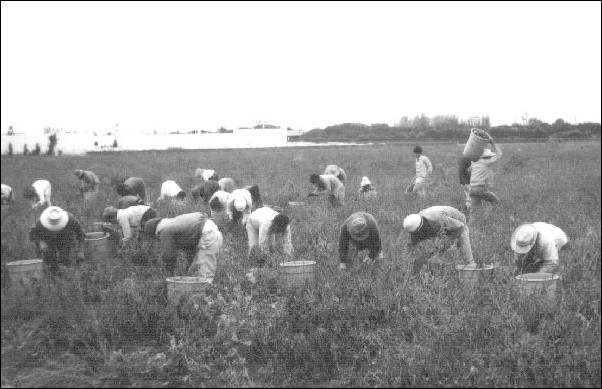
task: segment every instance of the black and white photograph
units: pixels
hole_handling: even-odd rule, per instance
[[[602,30],[600,1],[105,1],[2,1],[1,6],[0,154],[1,184],[1,388],[398,387],[548,388],[601,387],[601,184]]]

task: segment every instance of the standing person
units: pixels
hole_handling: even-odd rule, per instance
[[[442,234],[450,238],[461,250],[465,261],[469,264],[475,264],[473,258],[469,236],[469,230],[465,215],[452,206],[433,206],[422,210],[416,214],[409,215],[404,219],[403,224],[404,230],[410,233],[410,241],[407,248],[414,249],[420,242],[435,238]],[[419,271],[425,261],[417,260],[414,265],[414,272]]]
[[[121,196],[139,196],[144,203],[146,200],[146,192],[145,183],[142,178],[138,177],[130,177],[121,183],[117,185],[116,189],[117,193]]]
[[[471,211],[470,183],[471,177],[471,172],[470,168],[472,163],[470,159],[460,156],[459,160],[458,169],[458,175],[460,184],[463,189],[465,197],[465,203],[466,211],[469,212]]]
[[[204,181],[212,180],[214,181],[218,181],[219,179],[218,175],[215,172],[215,170],[209,169],[202,169],[198,168],[195,172],[195,177],[200,178]]]
[[[49,181],[45,180],[37,180],[30,186],[25,188],[24,193],[24,198],[29,201],[33,209],[43,208],[51,206],[51,185]]]
[[[220,186],[218,182],[211,180],[207,181],[203,181],[194,187],[191,193],[194,202],[198,204],[199,197],[207,204],[213,194],[219,190],[220,190]]]
[[[289,218],[285,215],[279,213],[271,208],[264,206],[253,211],[247,220],[246,227],[248,239],[249,253],[257,246],[263,253],[271,252],[275,249],[277,236],[283,239],[282,245],[284,253],[289,256],[292,255],[293,249],[291,237],[290,222]]]
[[[235,184],[232,178],[224,177],[226,178],[221,178],[218,182],[219,185],[221,190],[231,193],[235,188]]]
[[[130,195],[128,195],[121,197],[118,201],[118,209],[126,209],[132,206],[140,205],[144,205],[144,203],[142,199],[141,199],[139,195],[134,196]]]
[[[98,190],[100,182],[97,176],[94,172],[78,169],[73,173],[80,181],[80,192],[83,196],[84,200],[89,202],[94,200],[98,194]]]
[[[345,187],[341,181],[336,176],[329,174],[318,175],[314,173],[310,175],[309,181],[315,187],[307,196],[311,196],[328,195],[330,204],[334,206],[339,206],[344,204],[345,196]]]
[[[376,195],[377,194],[376,189],[372,184],[371,182],[367,176],[363,176],[362,181],[361,179],[360,187],[358,191],[360,195],[360,196],[367,197],[371,197]]]
[[[528,224],[524,224],[518,227],[513,233],[511,239],[511,247],[514,253],[515,265],[516,266],[515,275],[526,273],[535,273],[539,272],[550,273],[557,273],[559,258],[558,252],[569,243],[568,237],[559,227],[543,222],[535,222]]]
[[[107,222],[116,223],[120,225],[122,231],[123,237],[120,242],[124,246],[130,242],[136,232],[144,226],[145,222],[158,216],[155,210],[149,206],[145,205],[136,205],[123,209],[118,209],[111,206],[104,209],[103,216],[103,221]]]
[[[380,236],[378,226],[376,220],[371,214],[363,212],[356,212],[349,216],[344,222],[340,229],[339,242],[339,269],[344,270],[348,268],[349,264],[349,245],[351,244],[355,246],[358,252],[362,250],[368,250],[368,258],[373,262],[377,257],[383,259]]]
[[[156,200],[159,201],[176,198],[174,199],[178,200],[185,200],[186,194],[182,189],[174,180],[168,180],[162,183],[160,197]]]
[[[323,174],[330,174],[335,176],[344,184],[347,178],[344,170],[336,165],[327,165]]]
[[[204,214],[200,212],[194,212],[177,216],[173,218],[152,218],[145,223],[143,231],[146,236],[159,238],[160,244],[160,256],[168,273],[173,276],[177,262],[177,250],[181,250],[187,255],[188,275],[200,277],[211,284],[214,279],[218,258],[222,250],[223,238],[221,233],[215,223]]]
[[[489,134],[485,133],[489,138],[491,144],[495,151],[485,148],[479,159],[475,162],[471,162],[470,193],[471,202],[473,208],[481,205],[483,200],[497,205],[500,201],[498,197],[492,190],[494,182],[494,164],[502,157],[502,149]]]
[[[13,190],[10,186],[3,184],[1,184],[1,204],[4,205],[11,204],[13,201]]]
[[[75,218],[73,214],[55,206],[50,206],[42,212],[34,227],[29,231],[29,238],[36,246],[37,255],[42,257],[53,275],[59,275],[59,264],[66,266],[70,266],[73,254],[77,256],[77,261],[84,261],[84,250],[85,234],[80,224]]]
[[[416,174],[414,183],[412,184],[406,189],[406,193],[416,194],[421,197],[425,197],[427,188],[427,181],[432,173],[433,169],[432,165],[429,158],[423,155],[422,156],[423,150],[421,146],[417,145],[413,151],[415,158],[415,170]]]

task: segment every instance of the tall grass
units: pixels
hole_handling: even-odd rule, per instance
[[[456,249],[446,253],[443,264],[430,264],[412,276],[413,257],[404,249],[409,237],[400,230],[404,216],[432,205],[463,206],[463,193],[457,181],[458,145],[425,146],[425,153],[434,164],[435,172],[427,199],[408,198],[402,193],[413,177],[413,145],[392,145],[222,151],[135,152],[79,157],[2,157],[2,181],[16,189],[17,204],[2,208],[2,383],[17,386],[374,386],[600,386],[600,143],[503,145],[504,155],[497,170],[495,191],[503,201],[496,207],[484,207],[471,221],[471,239],[474,257],[501,265],[491,283],[473,290],[458,283],[453,265],[462,261]],[[195,183],[194,170],[198,167],[213,167],[221,177],[232,177],[240,186],[258,184],[266,204],[282,206],[290,217],[296,258],[317,260],[316,281],[306,288],[288,290],[281,283],[273,266],[264,270],[255,285],[244,276],[256,263],[248,257],[245,232],[240,228],[225,233],[225,252],[218,265],[215,283],[204,300],[173,307],[167,303],[164,272],[154,251],[147,257],[132,248],[113,258],[67,270],[63,277],[49,280],[34,296],[14,293],[3,265],[10,261],[35,257],[26,234],[36,217],[20,195],[24,186],[42,177],[53,184],[52,202],[74,213],[88,229],[107,205],[116,203],[118,197],[111,183],[116,177],[139,176],[146,180],[150,201],[156,201],[162,181],[172,179],[189,192]],[[517,293],[507,267],[513,263],[508,239],[519,223],[545,220],[562,228],[571,239],[570,249],[561,251],[561,290],[555,303],[527,299]],[[338,271],[338,227],[350,213],[361,210],[375,215],[383,238],[385,259],[372,266],[355,262],[348,273]],[[330,162],[344,167],[348,175],[347,202],[342,208],[328,208],[326,198],[306,198],[309,173],[321,173]],[[72,172],[77,168],[95,171],[102,181],[98,202],[87,208],[77,196],[77,181]],[[366,201],[356,198],[361,176],[368,176],[379,192],[378,200]],[[205,208],[191,203],[178,208],[156,203],[160,215],[169,216]],[[288,208],[288,202],[306,200],[305,206]],[[267,263],[272,265],[282,258],[275,254]],[[425,247],[420,255],[436,249],[434,244]]]

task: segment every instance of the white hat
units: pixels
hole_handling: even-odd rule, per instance
[[[371,185],[371,183],[367,176],[364,176],[362,179],[361,183],[360,185],[362,186]]]
[[[69,218],[67,212],[56,206],[52,206],[45,209],[40,216],[40,221],[43,226],[48,230],[55,232],[61,231],[67,224]]]
[[[362,214],[358,214],[352,217],[348,225],[348,231],[352,238],[357,241],[357,240],[361,241],[367,239],[370,232],[368,228],[366,219]]]
[[[485,148],[487,149],[484,149],[482,154],[481,154],[480,158],[489,158],[495,156],[496,154],[489,149]]]
[[[529,252],[534,245],[536,241],[537,235],[537,231],[535,227],[531,224],[523,224],[516,229],[513,234],[511,238],[511,247],[514,252],[520,254],[524,254]]]
[[[242,197],[238,197],[234,199],[234,206],[237,211],[241,212],[245,210],[246,206],[246,200]]]
[[[415,231],[419,230],[422,225],[423,221],[423,217],[418,214],[411,214],[406,217],[403,222],[403,228],[407,231],[411,233],[415,232]]]

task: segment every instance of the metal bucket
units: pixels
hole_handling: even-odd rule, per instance
[[[7,263],[6,266],[11,284],[17,288],[29,288],[42,281],[44,272],[43,259],[32,259],[30,260],[20,260]]]
[[[523,296],[545,295],[550,300],[554,300],[556,292],[558,280],[559,280],[561,276],[550,273],[526,273],[516,276],[515,278],[518,284],[518,290]]]
[[[456,270],[460,283],[470,286],[476,286],[480,283],[490,281],[492,278],[494,266],[492,265],[483,265],[483,267],[479,268],[474,264],[469,264],[467,265],[456,265]]]
[[[316,261],[291,261],[289,262],[284,262],[279,264],[281,278],[286,286],[293,287],[305,286],[306,281],[313,281],[315,274]]]
[[[475,129],[473,128],[466,144],[463,151],[463,156],[473,161],[477,161],[482,154],[485,147],[489,144],[490,140],[476,133],[477,130],[485,132],[486,131]]]
[[[109,233],[105,232],[90,232],[86,233],[84,250],[84,254],[87,261],[98,261],[103,260],[109,257],[113,254],[113,244],[109,237],[110,237]]]
[[[196,296],[205,296],[205,290],[209,284],[205,278],[188,276],[176,276],[166,278],[167,284],[167,294],[169,303],[175,306],[179,304],[181,298],[185,296],[190,298]]]

